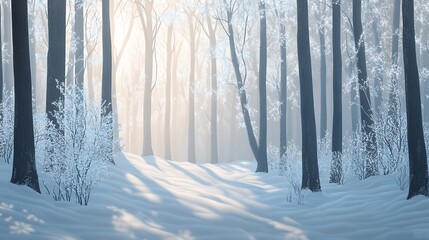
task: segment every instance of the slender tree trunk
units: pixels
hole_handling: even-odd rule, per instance
[[[195,45],[195,28],[193,22],[192,15],[188,13],[188,19],[190,38],[190,64],[189,87],[188,91],[189,95],[189,110],[188,114],[189,118],[188,127],[188,161],[192,163],[196,163],[195,142],[195,99],[194,94],[195,72],[195,50],[196,52]]]
[[[29,18],[29,28],[30,48],[30,64],[31,68],[32,86],[32,91],[33,97],[36,101],[37,99],[38,88],[37,85],[37,74],[36,70],[37,66],[36,55],[36,41],[34,31],[35,33],[35,27],[34,23],[35,19],[35,1],[30,1],[31,3],[31,8]],[[36,102],[34,102],[35,106]]]
[[[318,28],[318,32],[320,44],[320,82],[321,80],[320,95],[321,100],[320,103],[320,139],[325,141],[327,130],[327,91],[326,82],[327,76],[326,51],[325,28],[323,21]],[[326,4],[323,4],[322,14],[326,13]]]
[[[40,193],[38,177],[35,158],[33,119],[32,104],[31,72],[29,50],[28,18],[27,1],[12,1],[12,20],[14,61],[15,89],[14,145],[14,152],[11,182],[20,185],[26,185]]]
[[[153,155],[152,140],[152,127],[151,123],[152,117],[151,113],[152,105],[152,93],[153,71],[154,39],[153,30],[152,7],[153,7],[150,1],[145,1],[145,5],[143,10],[143,6],[138,6],[139,15],[144,29],[145,37],[145,78],[144,89],[143,118],[143,148],[142,155],[145,156],[149,155]],[[143,17],[146,13],[146,18]]]
[[[102,38],[103,58],[102,81],[102,91],[101,95],[102,105],[104,104],[106,111],[104,112],[102,117],[107,117],[112,114],[112,49],[110,24],[110,20],[109,1],[102,1]],[[113,131],[112,131],[110,136],[111,146],[110,145],[112,154],[109,161],[113,162]],[[110,122],[112,130],[113,130],[113,118],[111,122]]]
[[[400,17],[400,6],[401,0],[395,0],[394,3],[393,21],[392,34],[392,50],[391,54],[392,68],[392,73],[390,86],[389,91],[389,100],[388,115],[394,122],[395,126],[398,126],[398,102],[399,98],[398,85],[398,76],[399,74],[398,69],[399,37],[400,31],[399,33]]]
[[[357,83],[355,79],[352,79],[350,89],[350,99],[351,107],[350,105],[351,113],[351,117],[352,131],[354,135],[358,135],[356,134],[360,131],[359,122],[359,104],[358,106],[359,95],[356,93],[358,92],[357,87]],[[348,64],[348,74],[349,78],[352,78],[353,74],[355,73],[356,69],[355,63],[351,60]]]
[[[332,0],[332,29],[333,63],[333,112],[332,145],[332,158],[330,174],[330,183],[341,183],[342,176],[343,172],[342,169],[342,128],[342,67],[341,44],[341,0]]]
[[[366,149],[365,158],[365,178],[376,175],[378,175],[377,148],[376,137],[374,129],[374,119],[371,107],[369,87],[367,79],[367,74],[364,39],[363,35],[361,17],[361,0],[353,0],[353,21],[355,44],[355,49],[357,54],[358,79],[361,116],[362,142]]]
[[[263,164],[258,164],[257,172],[268,172],[267,157],[267,99],[266,86],[267,64],[267,34],[266,17],[265,2],[263,0],[259,1],[260,27],[260,48],[259,81],[259,98],[260,112],[259,119],[260,117],[259,134],[259,149],[258,158]]]
[[[218,162],[218,137],[217,128],[218,124],[217,119],[218,115],[217,96],[218,87],[217,86],[217,66],[216,51],[217,43],[216,34],[214,29],[212,25],[211,17],[207,15],[207,22],[209,34],[211,64],[210,63],[211,75],[211,105],[210,128],[210,139],[211,147],[210,162],[213,164]]]
[[[165,159],[171,159],[171,129],[170,131],[171,123],[171,88],[172,68],[172,64],[173,50],[174,46],[172,46],[173,25],[172,23],[168,26],[167,39],[167,55],[166,78],[166,93],[165,98],[166,96],[165,119],[165,136],[164,134],[165,156],[164,154]]]
[[[84,64],[85,59],[84,52],[84,14],[83,7],[84,9],[84,4],[83,0],[75,0],[75,29],[76,39],[75,64],[75,83],[78,88],[82,90],[84,89],[84,73],[85,69]]]
[[[3,51],[0,51],[0,105],[3,101],[4,96],[4,87],[3,68]],[[3,26],[2,27],[3,22],[2,18],[1,9],[2,3],[0,3],[0,45],[2,45],[2,38],[3,40],[2,34],[3,36],[2,32]],[[0,110],[0,117],[3,118],[3,114]],[[4,137],[2,136],[0,136],[0,137]],[[2,127],[1,125],[0,127]]]
[[[66,0],[48,0],[48,21],[49,43],[47,61],[47,74],[46,97],[46,112],[49,120],[53,122],[58,130],[59,128],[59,124],[54,116],[53,117],[54,112],[59,110],[59,106],[55,102],[64,102],[64,97],[57,85],[63,85],[65,82],[65,74],[66,30]]]
[[[313,91],[310,48],[309,39],[308,14],[308,4],[307,0],[297,0],[297,7],[298,31],[297,35],[299,74],[300,82],[301,117],[302,139],[302,188],[304,189],[309,188],[311,191],[316,192],[321,191],[317,154],[317,142],[315,118],[314,112]]]
[[[255,137],[248,107],[248,100],[246,91],[244,85],[243,78],[241,74],[239,61],[238,56],[236,51],[236,47],[233,27],[232,23],[233,11],[230,7],[226,9],[227,14],[228,30],[228,34],[230,53],[236,79],[239,96],[241,108],[243,116],[249,143],[253,154],[258,164],[256,171],[259,172],[268,172],[268,167],[266,159],[260,159],[259,150],[258,144]]]
[[[383,51],[381,43],[380,34],[378,27],[378,21],[373,21],[371,26],[373,31],[374,39],[376,47],[376,56],[377,54],[375,65],[376,63],[375,70],[376,68],[374,79],[374,111],[376,117],[381,117],[382,103],[382,97],[383,93],[382,88],[384,75],[383,77],[383,61],[382,57]]]
[[[409,174],[410,178],[409,191],[407,198],[408,199],[418,195],[429,196],[428,191],[428,175],[427,156],[423,133],[421,105],[419,76],[416,57],[416,55],[414,21],[414,0],[403,0],[402,5],[403,33],[404,72],[405,76],[406,110],[407,112],[407,129],[409,160]]]
[[[281,60],[280,67],[280,103],[281,101],[280,108],[280,158],[285,158],[287,149],[287,62],[286,39],[286,19],[284,7],[281,7],[281,11],[279,15],[280,19],[279,18],[280,24],[279,23],[280,35],[280,62]]]
[[[4,56],[5,62],[3,66],[3,70],[4,74],[3,77],[4,83],[4,87],[6,91],[11,91],[14,83],[13,53],[12,48],[12,25],[11,20],[12,22],[11,9],[11,1],[2,1],[3,9],[3,30],[4,36],[3,41],[5,48],[5,50],[8,56]]]

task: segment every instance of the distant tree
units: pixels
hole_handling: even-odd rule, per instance
[[[103,58],[102,81],[102,93],[101,95],[102,105],[104,104],[106,108],[106,112],[103,112],[104,116],[101,117],[106,117],[112,114],[112,43],[111,39],[110,18],[110,10],[109,1],[102,1],[102,31],[103,53]],[[113,135],[110,136],[112,145],[111,144],[112,150],[111,148],[112,155],[113,153]],[[113,162],[113,154],[110,161]],[[112,128],[113,130],[113,126],[109,126]],[[113,122],[110,123],[113,124]]]
[[[389,91],[389,98],[388,115],[394,122],[397,126],[398,102],[399,97],[398,86],[398,70],[399,48],[399,38],[400,12],[401,0],[394,0],[394,4],[392,34],[392,49],[391,53],[392,71],[391,81]]]
[[[340,183],[342,176],[342,157],[341,159],[342,151],[342,67],[341,44],[341,0],[332,0],[332,35],[333,57],[333,117],[332,140],[332,158],[330,174],[330,183]]]
[[[213,26],[212,19],[209,15],[206,16],[207,26],[207,31],[210,44],[210,54],[211,62],[210,60],[211,78],[211,103],[210,126],[210,140],[211,146],[210,163],[218,163],[218,145],[217,140],[218,142],[217,131],[218,127],[217,121],[218,113],[217,108],[218,110],[217,97],[218,88],[217,77],[217,67],[216,50],[217,44],[216,31],[217,25]]]
[[[3,39],[2,49],[3,51],[3,46],[7,55],[4,55],[3,69],[4,81],[4,90],[11,91],[14,83],[14,79],[13,73],[14,71],[13,66],[13,62],[12,57],[13,59],[12,42],[12,28],[11,30],[12,25],[11,20],[12,20],[11,11],[11,1],[0,1],[3,8],[3,20],[2,24],[3,30],[2,35],[3,33],[2,41]]]
[[[165,145],[164,143],[165,149],[165,156],[164,154],[165,159],[171,159],[171,138],[170,140],[171,134],[171,90],[172,68],[172,61],[174,49],[173,42],[173,23],[170,23],[168,27],[167,34],[167,50],[166,81],[166,93],[165,98],[166,96],[165,119],[165,132],[164,137]]]
[[[361,0],[353,0],[353,25],[355,44],[355,50],[357,53],[358,80],[359,92],[361,119],[362,142],[365,147],[365,178],[371,176],[378,175],[377,150],[376,137],[374,129],[374,119],[371,107],[369,85],[367,79],[367,73],[365,51],[365,45],[361,17]]]
[[[152,99],[153,79],[154,58],[155,48],[155,41],[157,34],[159,30],[160,22],[160,17],[155,10],[154,6],[155,0],[140,0],[136,2],[140,20],[142,25],[144,34],[145,54],[145,74],[144,91],[143,114],[143,150],[142,155],[153,155],[152,140],[152,126],[151,122],[152,114]]]
[[[197,25],[194,20],[194,14],[191,9],[191,11],[187,12],[187,21],[189,29],[189,51],[190,56],[189,61],[189,85],[188,89],[189,99],[189,104],[188,117],[189,115],[188,124],[188,161],[192,163],[196,163],[195,135],[195,95],[194,91],[195,83],[196,49],[196,45]]]
[[[267,85],[267,48],[267,28],[266,17],[265,0],[259,0],[259,10],[260,32],[260,36],[259,59],[259,104],[260,108],[259,135],[259,146],[258,159],[263,160],[261,161],[267,163]],[[261,165],[259,170],[262,172],[268,172],[268,167]]]
[[[84,44],[84,0],[75,0],[75,23],[74,27],[76,40],[75,59],[75,83],[80,89],[84,89],[84,77],[85,67]]]
[[[308,4],[307,0],[297,0],[297,18],[298,28],[297,35],[298,55],[300,91],[301,107],[300,106],[301,116],[302,142],[302,189],[308,188],[314,192],[322,191],[321,190],[319,175],[317,152],[317,143],[313,96],[313,89],[311,63],[311,59],[309,37],[308,14]]]
[[[33,123],[32,98],[31,75],[29,48],[28,19],[27,1],[12,1],[12,18],[14,69],[15,81],[14,79],[15,99],[14,137],[14,156],[11,182],[20,185],[26,185],[40,193],[38,177],[35,158],[34,134]]]
[[[408,199],[418,195],[429,196],[428,191],[428,175],[427,156],[423,134],[422,117],[420,93],[419,73],[418,70],[416,56],[414,18],[414,0],[403,0],[402,5],[403,35],[404,71],[405,75],[406,113],[407,111],[407,129],[409,160],[409,174],[410,178],[409,191],[407,198]]]
[[[58,111],[58,105],[52,103],[56,102],[59,103],[63,97],[60,90],[57,86],[57,81],[59,85],[65,84],[65,66],[66,36],[66,0],[48,0],[48,28],[49,40],[48,45],[47,68],[46,102],[46,112],[49,120],[53,121],[58,128],[58,123],[54,122],[57,120],[53,116],[54,111]]]
[[[280,104],[279,108],[280,116],[280,154],[279,158],[285,158],[287,147],[287,66],[286,31],[286,2],[283,0],[273,1],[276,14],[278,19],[279,29],[279,38],[280,60]]]

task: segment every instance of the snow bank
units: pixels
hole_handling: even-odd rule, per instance
[[[9,184],[11,166],[0,162],[0,239],[214,239],[390,239],[429,239],[429,198],[417,197],[411,200],[405,200],[407,192],[399,191],[394,179],[388,176],[373,177],[362,181],[350,182],[343,186],[328,184],[327,176],[322,175],[322,193],[306,193],[304,205],[286,201],[288,191],[286,178],[270,174],[254,174],[255,163],[242,161],[226,164],[211,165],[207,164],[197,165],[167,161],[152,157],[143,158],[128,154],[115,157],[117,165],[110,167],[110,176],[96,186],[88,206],[84,207],[68,202],[55,202],[49,195],[39,195],[26,187]]]

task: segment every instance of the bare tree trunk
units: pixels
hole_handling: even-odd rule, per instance
[[[40,190],[36,165],[35,154],[33,120],[32,103],[31,72],[29,50],[28,20],[27,1],[12,1],[13,47],[14,54],[15,94],[14,141],[14,152],[11,182],[20,185],[26,185],[40,193]]]
[[[3,11],[3,31],[4,35],[3,42],[5,47],[6,53],[9,55],[4,57],[5,62],[3,66],[4,78],[4,87],[6,91],[11,91],[14,83],[14,73],[12,43],[12,25],[11,20],[12,22],[11,9],[11,1],[2,1]]]
[[[327,77],[326,56],[326,47],[325,32],[325,28],[324,23],[319,23],[318,32],[320,44],[319,43],[320,49],[320,81],[321,85],[320,90],[320,99],[321,97],[320,106],[320,139],[323,140],[326,138],[327,128],[327,92],[326,81]],[[326,9],[326,3],[318,3],[323,5],[323,9],[321,14],[324,14]]]
[[[217,129],[218,123],[217,118],[218,113],[217,108],[218,108],[217,103],[217,94],[218,90],[217,83],[217,69],[216,48],[217,42],[215,29],[213,28],[212,23],[210,16],[207,16],[207,22],[209,34],[211,65],[210,63],[211,75],[211,104],[210,127],[210,141],[211,147],[210,162],[213,164],[218,162],[218,138]]]
[[[165,98],[166,96],[165,119],[165,126],[164,141],[165,151],[164,155],[165,159],[171,159],[171,129],[170,131],[171,123],[171,92],[172,64],[173,50],[174,46],[172,46],[173,25],[172,23],[168,26],[167,39],[167,55],[166,78],[166,93]]]
[[[374,129],[374,119],[371,107],[369,87],[367,79],[367,73],[365,51],[365,46],[362,32],[361,11],[361,0],[353,0],[353,21],[355,44],[355,49],[357,54],[358,79],[361,116],[362,142],[366,149],[365,158],[365,178],[376,175],[378,175],[377,148],[376,136]]]
[[[188,161],[192,163],[196,163],[195,142],[195,99],[194,94],[195,72],[195,29],[192,18],[192,14],[188,14],[188,19],[190,38],[190,64],[189,87],[188,91],[189,95],[189,110],[188,115],[189,113],[188,132]]]
[[[53,114],[59,110],[59,105],[54,103],[64,102],[64,97],[57,85],[63,85],[65,81],[65,63],[66,55],[65,57],[66,47],[66,0],[48,0],[48,21],[49,43],[47,62],[47,74],[46,97],[46,113],[48,117],[55,125],[59,130],[59,124]]]
[[[280,67],[280,103],[281,101],[280,110],[280,158],[285,158],[286,153],[287,149],[287,63],[286,40],[286,19],[284,7],[281,8],[279,16],[280,25],[279,23],[280,35],[280,62],[281,60]]]
[[[110,20],[109,1],[102,1],[102,26],[103,58],[102,81],[102,91],[101,95],[102,107],[104,103],[106,110],[101,117],[106,117],[112,114],[112,49],[110,24]],[[112,131],[110,136],[109,136],[111,143],[110,149],[112,154],[109,161],[114,162],[113,157],[113,133]],[[110,123],[113,131],[113,118]]]
[[[85,69],[84,64],[85,60],[84,53],[84,11],[83,12],[84,5],[83,0],[75,0],[75,28],[76,38],[77,44],[76,42],[75,63],[75,82],[76,86],[80,89],[84,89],[84,73]]]
[[[343,172],[342,167],[342,97],[342,68],[341,45],[341,0],[332,0],[332,27],[333,64],[333,112],[332,145],[332,157],[330,175],[330,183],[341,183],[342,176]]]
[[[428,191],[428,175],[427,156],[423,133],[421,106],[419,75],[416,57],[416,55],[414,21],[414,0],[403,0],[402,5],[403,33],[404,72],[405,76],[406,110],[407,112],[407,129],[409,160],[409,174],[410,178],[409,191],[407,198],[408,199],[418,195],[429,196]]]

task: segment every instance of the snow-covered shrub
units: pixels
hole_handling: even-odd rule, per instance
[[[106,168],[108,163],[112,161],[113,147],[113,137],[112,113],[106,114],[106,107],[94,102],[87,97],[85,92],[75,87],[70,87],[58,86],[65,97],[65,102],[58,101],[54,103],[59,110],[53,113],[53,117],[57,124],[48,120],[46,122],[46,129],[44,141],[45,157],[43,164],[43,170],[53,179],[53,187],[44,186],[50,195],[56,200],[69,201],[74,198],[78,204],[87,205],[92,191],[97,182],[101,181],[107,174]]]
[[[3,95],[3,100],[0,104],[0,157],[3,158],[6,163],[12,162],[14,145],[13,143],[14,137],[14,96],[13,91],[5,92],[4,97]]]
[[[384,175],[395,173],[399,166],[403,164],[406,160],[408,148],[407,145],[407,127],[406,118],[405,114],[398,114],[395,116],[386,116],[383,118],[379,118],[376,125],[376,131],[378,139],[379,144],[378,145],[380,159],[379,164],[380,169]]]
[[[276,146],[270,145],[268,147],[267,159],[268,163],[269,172],[275,173],[281,176],[285,176],[287,173],[287,169],[286,158],[287,154],[281,157],[280,156],[279,150]]]

